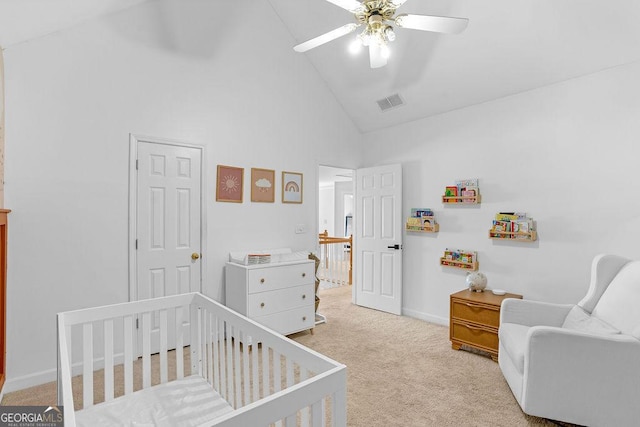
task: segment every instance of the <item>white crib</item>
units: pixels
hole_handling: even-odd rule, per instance
[[[186,426],[346,426],[346,367],[258,324],[199,293],[180,295],[73,311],[58,314],[58,404],[64,406],[65,426],[142,425]],[[104,381],[104,388],[94,389],[95,379]]]

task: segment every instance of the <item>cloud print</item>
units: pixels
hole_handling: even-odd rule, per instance
[[[257,180],[255,184],[257,187],[264,188],[271,188],[272,184],[271,183],[268,179],[264,178]]]

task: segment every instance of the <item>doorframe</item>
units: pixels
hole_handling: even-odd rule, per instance
[[[199,292],[202,292],[202,284],[206,282],[206,265],[207,241],[205,237],[207,233],[206,199],[203,195],[208,194],[206,187],[205,154],[205,147],[201,145],[195,145],[181,141],[163,138],[140,135],[131,133],[129,140],[129,209],[128,224],[129,228],[128,241],[129,301],[137,301],[137,255],[136,246],[137,226],[136,222],[137,216],[137,187],[138,183],[136,166],[138,146],[139,142],[175,146],[197,149],[201,151],[200,164],[201,177],[200,190],[200,243],[201,251],[200,264],[201,272],[200,277]]]
[[[319,228],[319,221],[320,217],[319,213],[320,205],[320,193],[319,189],[320,177],[320,168],[323,167],[333,168],[347,170],[351,171],[353,174],[351,181],[353,187],[354,203],[355,203],[356,191],[356,187],[355,176],[357,168],[353,168],[344,166],[334,166],[322,163],[316,163],[316,198],[315,221],[315,228],[316,230],[314,247],[317,253],[320,254],[319,240],[318,236],[321,230]],[[353,259],[352,270],[352,295],[351,297],[352,303],[355,303],[356,296],[355,291],[355,284],[357,272],[356,271],[356,260],[354,255]],[[352,230],[356,231],[356,224],[357,220],[355,212],[355,204],[354,205],[354,209],[352,226]],[[357,242],[356,234],[354,231],[351,251],[356,246]],[[334,217],[335,215],[335,207],[334,209]]]

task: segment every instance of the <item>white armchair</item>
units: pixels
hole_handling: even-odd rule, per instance
[[[640,421],[640,261],[633,261],[613,255],[597,255],[593,261],[590,286],[586,296],[576,305],[555,304],[507,298],[502,304],[499,332],[499,366],[516,399],[524,412],[531,415],[588,426],[637,426]]]

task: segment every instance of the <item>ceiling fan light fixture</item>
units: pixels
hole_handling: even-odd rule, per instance
[[[396,35],[394,30],[393,27],[389,26],[387,26],[384,30],[384,36],[387,41],[392,42],[396,39]]]
[[[361,37],[357,37],[350,43],[349,48],[349,52],[354,55],[359,54],[362,49],[363,45],[362,40],[359,38]]]
[[[391,53],[389,48],[387,44],[383,44],[380,48],[380,52],[381,56],[385,59],[387,59],[389,58]]]

